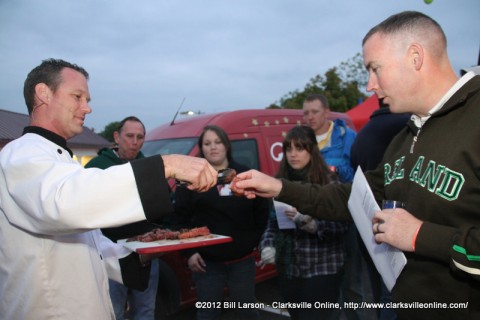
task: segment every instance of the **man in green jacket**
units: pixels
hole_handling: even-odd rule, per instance
[[[372,91],[389,106],[393,113],[412,113],[413,117],[392,141],[385,153],[382,163],[376,170],[364,173],[378,203],[385,199],[406,201],[406,209],[386,209],[375,213],[372,225],[375,241],[389,244],[403,251],[407,258],[407,264],[397,280],[392,292],[393,303],[384,307],[395,307],[400,319],[480,319],[480,149],[478,143],[480,139],[480,76],[468,71],[460,80],[452,68],[447,54],[445,34],[437,22],[422,13],[409,11],[391,16],[368,32],[363,41],[363,58],[369,74],[368,91]],[[351,219],[347,204],[351,189],[351,184],[322,186],[310,184],[300,184],[275,179],[254,170],[237,175],[237,182],[231,186],[232,192],[241,192],[250,198],[257,196],[274,197],[295,207],[301,212],[321,219],[342,220]]]
[[[137,117],[129,116],[120,122],[116,131],[114,131],[113,135],[115,143],[115,147],[111,148],[103,148],[98,152],[98,156],[92,159],[86,164],[85,168],[94,167],[104,169],[114,165],[123,164],[136,159],[144,158],[144,154],[140,151],[143,146],[145,137],[145,128],[142,122]]]
[[[113,148],[103,148],[98,152],[98,156],[94,158],[86,164],[86,168],[94,167],[104,169],[109,167],[126,163],[138,159],[144,158],[144,154],[140,151],[143,145],[145,137],[145,129],[144,125],[137,117],[129,116],[121,121],[117,129],[114,133],[114,138],[116,146]],[[130,289],[131,297],[129,307],[134,319],[149,320],[154,320],[156,299],[159,277],[159,270],[158,259],[151,260],[151,268],[148,288],[144,291]],[[130,237],[150,231],[154,226],[145,220],[135,223],[113,228],[103,228],[102,233],[113,241]],[[112,302],[116,318],[118,320],[124,319],[124,312],[129,288],[113,280],[109,280],[110,297]]]

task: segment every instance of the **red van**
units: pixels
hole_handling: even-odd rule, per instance
[[[184,154],[194,156],[198,154],[197,140],[205,125],[216,125],[224,129],[228,135],[232,146],[232,158],[250,168],[272,175],[276,173],[283,155],[282,150],[282,143],[285,136],[291,127],[302,123],[302,110],[282,109],[252,109],[218,113],[184,118],[160,126],[147,133],[142,152],[147,156],[162,154]],[[160,270],[160,279],[157,300],[157,319],[162,319],[162,315],[170,314],[181,308],[192,305],[196,300],[195,288],[185,258],[178,252],[173,252],[162,256]],[[261,269],[257,269],[256,278],[257,282],[269,279],[276,275],[275,267],[267,266]],[[331,112],[331,119],[342,118],[351,128],[355,128],[352,121],[347,114]]]

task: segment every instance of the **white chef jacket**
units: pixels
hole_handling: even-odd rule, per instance
[[[95,169],[85,169],[70,157],[68,150],[38,134],[27,133],[20,138],[7,144],[0,153],[0,319],[82,319],[115,319],[108,291],[108,277],[122,282],[118,259],[129,254],[128,250],[104,237],[97,228],[118,226],[146,219],[133,168],[130,164],[115,166],[107,170]],[[163,162],[160,167],[163,175]]]

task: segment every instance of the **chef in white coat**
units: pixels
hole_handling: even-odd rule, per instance
[[[103,236],[97,228],[114,227],[146,219],[153,221],[172,211],[166,178],[174,178],[187,181],[191,190],[208,191],[216,182],[216,172],[205,159],[176,155],[156,156],[105,169],[85,169],[77,162],[72,159],[72,152],[68,149],[66,141],[76,135],[81,133],[86,115],[92,111],[89,105],[88,73],[82,68],[62,60],[50,59],[44,61],[30,72],[25,82],[24,95],[30,117],[30,126],[26,127],[22,136],[6,145],[0,153],[0,318],[5,319],[101,319],[115,319],[108,291],[108,277],[128,285],[137,282],[138,278],[148,281],[149,267],[138,256]]]

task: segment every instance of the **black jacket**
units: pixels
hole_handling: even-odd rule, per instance
[[[377,200],[394,199],[407,201],[406,210],[424,222],[418,234],[415,253],[406,253],[408,263],[398,278],[392,293],[394,303],[418,302],[445,303],[449,308],[412,309],[405,307],[396,310],[401,319],[480,319],[480,127],[478,123],[480,116],[480,76],[475,76],[460,88],[423,126],[420,133],[411,121],[394,139],[386,151],[383,164],[376,169],[365,174]],[[319,218],[339,220],[350,218],[347,203],[350,192],[350,185],[330,185],[326,186],[300,185],[283,180],[283,188],[277,200],[291,204],[301,212],[312,211]],[[468,308],[454,308],[449,303],[468,303]],[[418,141],[413,143],[415,135]]]
[[[407,122],[410,118],[410,114],[393,114],[388,107],[384,107],[373,112],[365,126],[358,132],[355,140],[352,145],[350,154],[352,166],[355,170],[359,165],[363,171],[371,170],[375,169],[382,159],[385,151],[393,138],[401,129],[405,127]]]
[[[267,223],[269,211],[269,200],[260,198],[250,200],[243,197],[219,195],[218,185],[203,194],[191,191],[184,187],[177,187],[175,194],[175,215],[177,227],[192,227],[207,226],[213,234],[225,235],[233,238],[232,242],[218,245],[208,246],[184,252],[189,256],[198,251],[204,258],[216,261],[227,261],[239,259],[251,253],[258,244]],[[249,169],[231,161],[229,167],[235,169],[238,174]]]

